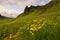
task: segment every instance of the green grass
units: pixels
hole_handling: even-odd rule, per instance
[[[60,40],[60,3],[59,3],[55,5],[54,5],[46,10],[45,11],[41,11],[41,9],[37,8],[33,8],[29,10],[33,10],[32,9],[34,10],[27,13],[29,14],[23,16],[23,15],[18,16],[16,19],[0,18],[0,40]],[[24,12],[24,14],[25,14],[25,13]]]

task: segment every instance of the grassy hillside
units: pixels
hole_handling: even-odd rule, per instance
[[[53,1],[45,6],[41,7],[40,6],[36,7],[31,6],[33,7],[29,8],[27,8],[27,11],[20,15],[15,19],[4,18],[0,18],[0,40],[60,40],[60,1],[57,1],[53,0]]]

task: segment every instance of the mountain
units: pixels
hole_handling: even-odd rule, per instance
[[[24,10],[27,12],[25,12],[17,17],[18,18],[12,19],[1,19],[0,17],[0,40],[60,40],[60,0],[53,0],[53,1],[45,6],[41,7],[40,6],[36,7],[32,6],[30,8],[26,7],[27,9]]]

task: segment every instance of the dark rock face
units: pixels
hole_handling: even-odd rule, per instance
[[[56,4],[60,3],[60,0],[52,0],[51,2],[43,6],[38,6],[40,5],[36,6],[32,6],[31,4],[31,7],[26,6],[24,13],[27,13],[28,15],[28,12],[31,12],[35,9],[37,9],[41,11],[45,11],[49,8],[50,8],[54,5],[58,5]]]
[[[0,18],[6,18],[4,17],[0,15]]]
[[[27,5],[24,12],[24,13],[28,13],[29,11],[29,9]]]

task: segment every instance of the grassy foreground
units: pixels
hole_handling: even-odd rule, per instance
[[[40,7],[32,8],[29,11],[30,12],[24,13],[16,18],[16,19],[8,19],[8,18],[4,18],[4,19],[3,18],[0,18],[0,40],[60,40],[60,2],[59,3],[57,3],[50,7],[50,8],[47,8],[47,9],[46,8],[45,9],[43,9],[43,11],[41,11],[42,9],[40,9]],[[27,13],[29,13],[27,14]],[[48,4],[47,5],[48,5]],[[46,9],[46,10],[45,9]],[[26,14],[26,15],[25,15]]]

